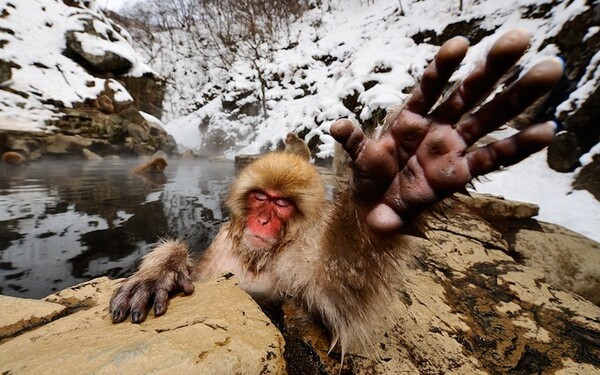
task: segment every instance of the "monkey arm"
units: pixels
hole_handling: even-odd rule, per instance
[[[528,48],[530,37],[524,30],[514,30],[501,37],[492,47],[487,56],[450,94],[442,103],[434,107],[450,77],[465,56],[468,48],[467,39],[456,37],[443,44],[434,60],[425,71],[421,81],[409,100],[379,139],[369,139],[348,120],[339,120],[331,126],[331,134],[351,156],[354,173],[355,197],[362,206],[361,214],[369,227],[376,232],[394,232],[427,207],[463,188],[472,178],[488,173],[501,167],[511,165],[540,150],[549,144],[554,134],[554,125],[550,123],[539,124],[513,136],[473,150],[469,148],[481,137],[499,127],[522,112],[535,101],[549,92],[562,79],[563,65],[558,59],[546,60],[534,66],[516,82],[472,113],[469,112],[485,99],[505,73],[512,67]]]
[[[163,241],[152,252],[144,256],[140,269],[123,283],[114,293],[110,302],[110,309],[114,323],[123,322],[130,313],[132,323],[140,323],[145,320],[148,313],[148,302],[153,298],[155,316],[163,315],[167,309],[169,293],[173,291],[181,290],[186,294],[191,294],[194,289],[190,275],[192,270],[192,261],[189,256],[187,245],[178,241]]]

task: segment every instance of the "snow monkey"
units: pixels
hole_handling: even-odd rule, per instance
[[[436,106],[446,84],[465,56],[469,44],[464,37],[456,37],[443,44],[404,107],[377,139],[370,139],[349,120],[339,120],[331,126],[330,133],[350,155],[353,174],[350,185],[340,190],[332,201],[326,200],[323,185],[315,168],[301,157],[288,153],[270,153],[247,166],[232,184],[226,203],[230,211],[230,220],[223,225],[213,242],[198,261],[191,261],[186,244],[178,241],[164,241],[144,258],[139,270],[116,290],[110,302],[113,323],[123,322],[130,314],[132,323],[141,323],[147,317],[149,305],[153,304],[156,317],[166,313],[169,292],[180,290],[188,294],[193,292],[192,280],[204,279],[223,272],[234,272],[245,290],[259,298],[293,298],[321,319],[330,332],[333,346],[339,344],[343,353],[350,343],[365,337],[371,326],[386,310],[387,297],[397,289],[405,258],[413,252],[401,230],[420,213],[459,190],[475,177],[515,163],[548,145],[554,136],[554,123],[537,124],[511,137],[477,148],[470,147],[475,141],[507,122],[553,88],[562,76],[563,65],[557,58],[539,62],[519,79],[480,107],[475,109],[528,48],[530,36],[524,30],[514,30],[504,35],[492,46],[485,59],[478,65]]]
[[[13,151],[8,151],[2,154],[2,161],[8,165],[15,167],[22,166],[27,164],[27,160],[24,156],[17,152]]]
[[[156,157],[150,161],[139,166],[134,169],[132,173],[139,174],[159,174],[163,173],[166,168],[168,164],[164,158],[160,157]]]
[[[295,133],[289,132],[286,137],[285,142],[286,146],[284,151],[287,152],[299,155],[306,160],[309,160],[311,156],[310,150],[303,140],[298,137]]]

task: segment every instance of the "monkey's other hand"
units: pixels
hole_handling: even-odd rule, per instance
[[[129,278],[114,292],[110,302],[110,309],[113,323],[118,323],[124,321],[130,313],[132,323],[142,323],[146,318],[150,309],[154,304],[154,312],[157,317],[166,313],[170,292],[182,291],[187,295],[193,292],[194,286],[190,277],[192,266],[187,247],[184,243],[176,241],[166,241],[161,243],[151,252],[145,256],[139,270]]]
[[[473,178],[515,163],[547,146],[554,136],[554,123],[537,124],[511,137],[474,149],[469,149],[477,140],[518,115],[539,98],[548,93],[561,79],[563,72],[562,62],[556,58],[543,61],[533,67],[517,81],[472,113],[468,113],[486,98],[498,82],[525,52],[529,45],[530,38],[528,32],[518,29],[504,34],[492,47],[485,58],[448,96],[441,104],[434,108],[450,77],[463,59],[468,49],[468,40],[458,36],[443,44],[434,60],[426,69],[420,82],[402,110],[378,140],[369,139],[348,120],[339,120],[331,126],[331,135],[341,143],[352,159],[356,199],[361,207],[367,224],[373,231],[394,232],[425,208],[461,189]]]

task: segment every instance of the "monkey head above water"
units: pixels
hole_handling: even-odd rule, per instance
[[[138,174],[162,174],[168,165],[167,161],[162,157],[155,157],[150,161],[143,164],[137,167],[133,171],[133,173]]]
[[[538,63],[513,84],[479,107],[498,82],[525,52],[529,44],[529,35],[520,29],[504,35],[492,46],[486,58],[473,70],[436,106],[450,77],[462,61],[468,49],[468,41],[461,37],[452,38],[442,46],[409,99],[377,139],[370,139],[349,120],[339,120],[331,126],[331,134],[349,154],[353,176],[349,185],[339,191],[333,201],[326,200],[324,187],[315,168],[302,158],[289,153],[271,153],[252,163],[233,182],[226,203],[231,213],[230,220],[223,225],[213,242],[196,263],[190,259],[186,245],[178,241],[164,241],[144,258],[139,270],[116,290],[110,302],[113,322],[123,322],[130,314],[132,323],[140,323],[147,317],[149,302],[153,304],[156,317],[166,313],[169,293],[175,291],[193,292],[192,280],[201,280],[225,272],[235,272],[242,287],[258,299],[293,298],[321,319],[331,334],[332,346],[339,342],[343,353],[350,343],[363,340],[386,311],[388,298],[401,284],[404,265],[417,250],[411,248],[401,230],[418,215],[429,210],[432,205],[460,190],[473,178],[515,163],[548,145],[554,134],[554,124],[548,123],[538,124],[515,135],[478,148],[471,147],[477,140],[510,120],[552,89],[562,77],[563,65],[558,59],[550,59]]]

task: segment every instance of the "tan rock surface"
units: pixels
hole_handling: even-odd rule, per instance
[[[512,234],[511,249],[523,257],[522,263],[542,271],[547,282],[552,286],[572,291],[580,295],[594,303],[600,306],[600,244],[567,229],[553,224],[540,222],[534,227],[523,227],[515,229]]]
[[[174,374],[284,374],[283,339],[278,331],[249,296],[238,287],[234,278],[223,277],[203,284],[196,284],[196,290],[191,296],[172,298],[167,315],[159,318],[151,316],[143,324],[137,325],[126,323],[115,325],[111,323],[108,308],[108,301],[117,281],[98,279],[66,290],[47,299],[67,304],[72,314],[6,341],[0,345],[0,372],[14,374],[67,374],[84,373],[105,374],[128,373],[151,374],[165,373]]]
[[[35,327],[51,321],[65,311],[66,307],[58,304],[32,299],[24,299],[8,296],[0,295],[0,305],[2,308],[0,315],[0,340],[10,337],[19,332],[31,329]]]

